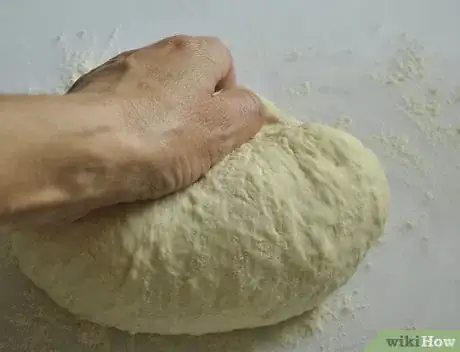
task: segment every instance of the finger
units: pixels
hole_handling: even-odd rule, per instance
[[[136,52],[141,49],[132,49],[120,53],[117,55],[113,57],[103,64],[104,65],[108,65],[122,61],[132,54]]]
[[[209,94],[213,93],[219,90],[235,88],[236,84],[236,74],[233,62],[233,58],[229,49],[218,37],[195,37],[195,40],[199,43],[198,48],[196,53],[203,62],[203,68],[206,72],[209,78],[210,89]]]
[[[177,35],[170,36],[163,39],[155,43],[148,45],[141,49],[153,48],[170,47],[178,48],[178,49],[190,46],[190,45],[194,39],[194,37],[186,35],[179,34],[175,34]]]
[[[218,92],[222,90],[228,90],[236,87],[236,76],[234,67],[232,64],[232,66],[227,74],[224,78],[219,81],[215,87],[215,92]]]
[[[278,116],[276,115],[272,112],[264,105],[264,122],[267,124],[277,123],[280,121]]]
[[[158,49],[177,52],[177,50],[182,50],[191,49],[196,51],[197,45],[198,44],[195,37],[184,35],[176,35],[167,37],[159,41],[134,49],[124,52],[111,59],[110,61],[119,59],[123,59],[129,56],[134,53],[138,56],[146,56],[148,57],[155,53],[158,53]]]
[[[211,151],[212,159],[212,163],[216,162],[239,146],[246,142],[257,134],[265,122],[263,105],[258,97],[249,90],[241,88],[235,88],[222,91],[212,97],[214,109],[210,110],[209,122],[212,128],[213,132],[218,137],[215,141],[216,144],[212,146],[213,150]]]
[[[269,108],[265,102],[264,104],[264,100],[259,97],[253,92],[246,88],[239,87],[242,89],[250,92],[256,96],[258,98],[262,105],[263,113],[262,111],[264,122],[267,124],[280,122],[279,117],[273,110]],[[218,90],[212,94],[210,95],[213,97],[218,95],[222,93],[224,91],[222,90]]]
[[[129,50],[121,53],[111,58],[104,63],[90,70],[78,78],[71,86],[67,91],[66,94],[75,93],[80,90],[87,86],[89,82],[87,77],[93,77],[101,72],[107,72],[115,65],[122,61],[133,53],[139,49],[135,49],[133,50]]]
[[[236,78],[232,55],[227,47],[219,38],[207,36],[198,36],[194,37],[185,35],[177,35],[165,38],[157,42],[139,49],[139,54],[150,54],[152,50],[163,48],[174,52],[181,51],[190,51],[195,59],[198,59],[198,66],[203,72],[208,80],[206,89],[211,94],[220,89],[229,89],[235,86]],[[182,56],[188,57],[186,54]]]

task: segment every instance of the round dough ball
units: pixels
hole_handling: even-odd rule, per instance
[[[344,132],[327,126],[312,124],[301,125],[285,121],[266,126],[258,136],[227,157],[198,182],[181,192],[158,201],[121,205],[99,210],[74,223],[33,232],[13,233],[13,245],[22,271],[58,304],[84,319],[134,333],[144,332],[166,334],[201,334],[264,326],[280,322],[314,308],[351,277],[372,243],[382,234],[387,214],[389,189],[385,175],[376,157],[355,138]]]

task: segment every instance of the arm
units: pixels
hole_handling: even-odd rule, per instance
[[[119,146],[127,144],[117,141],[118,136],[114,122],[119,113],[114,105],[102,104],[97,100],[85,95],[65,96],[0,96],[0,225],[36,225],[69,216],[74,217],[82,216],[87,211],[106,204],[110,198],[115,197],[119,187],[118,170],[123,167],[120,162],[125,152]]]

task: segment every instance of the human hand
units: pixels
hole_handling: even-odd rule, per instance
[[[118,175],[130,179],[123,196],[115,202],[158,198],[184,188],[197,180],[217,162],[234,149],[252,138],[266,121],[274,118],[266,115],[262,104],[256,95],[245,89],[236,86],[235,70],[230,52],[216,37],[192,37],[180,35],[167,38],[147,47],[122,53],[78,79],[69,90],[67,94],[81,94],[102,96],[108,104],[120,105],[120,113],[113,117],[121,133],[126,136],[125,143],[135,146],[129,170],[125,169],[126,175]]]

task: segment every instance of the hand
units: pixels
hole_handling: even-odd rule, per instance
[[[64,96],[0,96],[0,118],[4,123],[0,133],[0,228],[13,229],[40,226],[75,220],[94,210],[119,203],[158,198],[184,188],[197,180],[224,156],[256,134],[265,122],[277,119],[267,116],[259,98],[249,91],[236,86],[233,60],[227,48],[217,38],[203,37],[175,36],[143,48],[122,53],[80,78]]]
[[[119,201],[130,201],[140,199],[155,199],[184,188],[197,180],[228,153],[254,136],[268,118],[265,113],[261,102],[255,94],[236,85],[235,70],[230,52],[216,37],[191,37],[181,35],[167,38],[147,47],[122,53],[78,79],[69,90],[67,94],[94,94],[106,100],[108,104],[120,104],[120,115],[113,117],[119,129],[135,147],[136,151],[132,156],[132,168],[119,178],[130,177],[129,194],[125,193]]]

